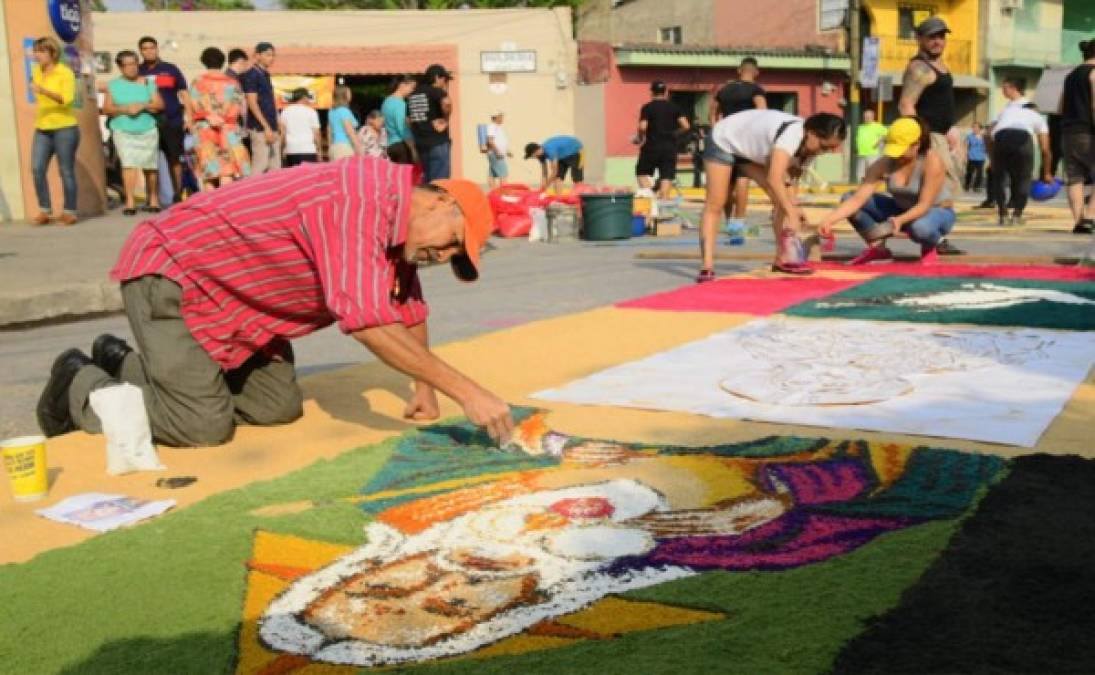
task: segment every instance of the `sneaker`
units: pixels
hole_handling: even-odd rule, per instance
[[[92,360],[80,350],[74,348],[65,351],[57,357],[51,369],[50,376],[37,404],[36,413],[39,426],[45,436],[52,437],[75,430],[75,424],[71,416],[69,397],[69,390],[76,375],[82,367],[92,364]]]
[[[923,265],[933,265],[938,264],[938,253],[935,246],[922,245],[920,263]]]
[[[948,239],[941,239],[936,247],[936,250],[939,255],[964,255],[967,253],[963,250],[959,249],[951,244]]]
[[[704,283],[714,281],[716,277],[712,269],[701,269],[696,279],[696,283]]]
[[[874,262],[892,260],[893,256],[892,252],[885,246],[867,247],[861,254],[851,260],[848,265],[862,265]]]
[[[976,209],[990,209],[995,208],[996,204],[992,201],[986,200],[974,207]]]
[[[998,227],[1007,227],[1011,225],[1011,221],[1008,216],[1004,215],[998,217],[998,224],[997,222]]]
[[[1085,218],[1076,223],[1073,230],[1073,234],[1086,234],[1090,235],[1095,233],[1095,221]]]
[[[114,379],[118,377],[124,358],[134,350],[122,339],[110,334],[102,334],[93,341],[91,356],[92,361]]]
[[[1012,226],[1022,226],[1026,224],[1026,221],[1022,214],[1014,214],[1010,221]]]

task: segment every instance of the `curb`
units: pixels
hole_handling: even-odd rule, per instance
[[[22,293],[0,293],[0,328],[40,322],[63,317],[89,315],[121,311],[123,308],[119,285],[111,280],[102,282],[59,285]]]

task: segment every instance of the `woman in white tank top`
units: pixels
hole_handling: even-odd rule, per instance
[[[921,246],[921,262],[935,263],[937,245],[954,226],[956,218],[953,208],[953,196],[946,184],[946,166],[943,159],[930,146],[930,136],[926,123],[914,117],[902,117],[891,125],[886,137],[882,157],[869,167],[861,184],[856,191],[845,195],[841,204],[821,221],[819,228],[823,235],[830,235],[834,223],[846,217],[869,246],[850,263],[854,265],[892,259],[893,255],[886,245],[887,238],[904,234]],[[884,182],[887,191],[881,194],[875,190]]]

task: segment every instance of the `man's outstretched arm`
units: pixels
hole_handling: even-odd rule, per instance
[[[383,362],[413,378],[417,382],[422,382],[444,393],[461,405],[467,417],[475,424],[485,428],[492,438],[500,443],[508,442],[513,429],[513,422],[508,405],[499,398],[456,370],[432,353],[425,344],[425,324],[419,324],[419,336],[402,324],[397,323],[360,330],[353,333],[353,337],[375,354]]]

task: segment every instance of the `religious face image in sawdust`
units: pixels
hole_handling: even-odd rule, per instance
[[[321,662],[367,666],[419,661],[466,654],[549,620],[581,609],[609,595],[716,570],[782,569],[824,560],[857,548],[880,534],[944,515],[967,503],[980,481],[992,474],[990,465],[971,455],[963,481],[925,479],[939,461],[917,461],[915,482],[943,497],[932,509],[895,510],[901,495],[891,495],[883,509],[874,514],[868,505],[905,478],[914,450],[891,445],[843,443],[755,458],[728,455],[726,446],[698,449],[658,450],[562,437],[547,430],[539,413],[519,425],[517,446],[506,453],[539,459],[543,467],[491,474],[491,480],[443,480],[379,494],[390,502],[365,529],[367,543],[318,571],[298,579],[269,605],[260,622],[260,639],[269,649]]]

